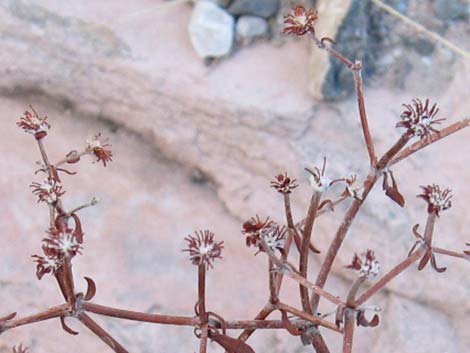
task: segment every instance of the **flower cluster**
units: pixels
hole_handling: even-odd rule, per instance
[[[287,173],[283,173],[285,174],[280,174],[276,176],[275,175],[275,180],[270,182],[272,188],[273,187],[274,188],[279,192],[283,194],[290,194],[294,189],[298,187],[298,184],[296,183],[296,179],[291,178],[287,176]]]
[[[305,34],[309,32],[314,33],[315,31],[314,26],[314,22],[318,19],[318,15],[317,11],[310,9],[305,9],[302,5],[297,5],[290,13],[284,17],[284,22],[285,26],[282,33],[293,34],[300,36]]]
[[[396,124],[396,127],[401,127],[406,128],[409,133],[422,139],[429,136],[433,132],[439,132],[434,127],[434,125],[439,124],[446,119],[435,119],[436,116],[439,110],[436,103],[430,108],[429,99],[426,99],[424,105],[420,99],[413,99],[411,104],[402,104],[407,109],[400,115],[401,121]]]
[[[62,187],[60,183],[55,180],[51,178],[46,178],[42,183],[34,182],[29,186],[33,189],[32,191],[38,198],[38,202],[45,202],[49,204],[53,204],[57,201],[59,197],[66,193],[62,191]]]
[[[378,261],[375,257],[375,255],[373,251],[369,249],[365,252],[361,257],[355,254],[351,264],[346,267],[358,271],[359,271],[360,275],[368,279],[374,279],[378,274],[380,269],[380,265]]]
[[[246,245],[250,247],[253,246],[257,246],[260,252],[265,251],[263,250],[262,239],[270,249],[274,251],[275,249],[282,251],[285,241],[285,235],[286,231],[285,227],[281,227],[274,222],[269,220],[267,217],[265,221],[261,221],[258,216],[252,218],[243,224],[241,233],[246,235]]]
[[[37,112],[31,107],[32,113],[28,111],[25,111],[23,116],[19,120],[16,124],[26,132],[34,135],[37,140],[41,139],[47,135],[47,131],[51,128],[47,121],[47,117],[40,118]]]
[[[346,184],[346,188],[342,195],[342,196],[347,197],[353,197],[360,200],[362,199],[362,195],[364,191],[364,188],[362,184],[357,180],[357,176],[353,173],[350,177],[345,179]]]
[[[105,167],[106,163],[112,161],[112,151],[108,148],[112,146],[108,143],[108,139],[103,139],[100,132],[96,135],[87,141],[86,151],[91,154],[95,157],[97,162],[101,161]]]
[[[37,269],[36,274],[38,279],[42,279],[43,276],[48,273],[55,274],[62,266],[65,258],[72,258],[78,254],[81,254],[81,248],[82,250],[81,241],[82,235],[78,236],[77,230],[73,230],[67,227],[63,227],[60,229],[55,227],[48,231],[48,236],[42,240],[42,249],[45,256],[34,255],[32,256],[37,264]]]
[[[326,158],[325,158],[323,163],[322,170],[315,166],[313,169],[307,168],[305,168],[306,171],[310,173],[309,180],[312,187],[316,192],[324,192],[329,189],[329,188],[334,182],[329,178],[324,175],[325,174],[326,162]]]
[[[452,196],[451,193],[451,189],[447,189],[441,190],[439,186],[435,184],[431,184],[433,185],[421,186],[423,190],[423,194],[418,195],[418,197],[424,199],[428,204],[428,208],[427,210],[429,214],[434,212],[439,216],[439,212],[449,209],[452,205],[451,200]]]
[[[223,242],[216,242],[214,239],[214,233],[208,230],[203,231],[195,232],[195,236],[188,235],[185,239],[188,243],[188,247],[182,251],[188,251],[191,263],[198,266],[203,265],[207,269],[213,267],[213,261],[217,258],[222,258],[221,255],[223,247]]]

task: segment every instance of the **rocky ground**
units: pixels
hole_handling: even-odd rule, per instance
[[[188,4],[139,0],[131,4],[109,1],[64,4],[60,1],[0,1],[0,106],[2,123],[0,193],[2,197],[0,227],[3,244],[0,250],[0,315],[15,311],[24,316],[60,302],[60,294],[50,277],[37,282],[30,254],[37,253],[47,222],[47,210],[36,203],[28,188],[38,155],[32,139],[18,130],[14,123],[30,103],[48,116],[53,127],[46,143],[54,160],[82,143],[97,130],[111,138],[115,159],[107,168],[84,160],[76,168],[80,174],[64,179],[66,206],[72,207],[96,196],[102,200],[96,207],[82,211],[86,237],[84,254],[75,261],[77,277],[92,276],[98,285],[97,302],[125,308],[177,314],[191,314],[196,296],[196,271],[180,250],[184,245],[183,237],[197,229],[211,228],[226,245],[223,259],[209,275],[209,307],[230,319],[252,318],[267,299],[266,259],[245,247],[240,231],[241,222],[256,214],[282,220],[281,198],[268,186],[271,178],[284,170],[297,177],[301,185],[294,197],[294,214],[300,220],[307,207],[309,192],[304,166],[328,156],[328,172],[331,177],[343,176],[352,171],[363,177],[367,172],[366,155],[359,126],[354,98],[331,104],[313,101],[309,94],[310,79],[306,69],[312,60],[310,47],[303,41],[288,40],[280,47],[261,41],[207,67],[192,47],[188,30],[193,8]],[[425,221],[424,203],[415,198],[420,185],[434,182],[453,187],[453,208],[441,215],[435,239],[440,246],[461,250],[468,238],[470,161],[466,152],[470,131],[463,131],[397,165],[393,170],[408,204],[403,210],[385,198],[379,187],[374,190],[347,238],[326,289],[345,296],[354,275],[343,269],[354,253],[369,247],[375,250],[384,271],[405,257],[413,241],[411,226]],[[470,344],[469,262],[438,257],[439,263],[448,266],[447,272],[409,270],[371,302],[382,308],[380,328],[357,330],[356,352],[388,353],[399,352],[465,352]],[[468,98],[469,62],[457,56],[445,62],[446,49],[437,46],[429,59],[411,70],[402,80],[411,80],[400,91],[376,77],[365,91],[372,130],[378,151],[384,151],[400,134],[394,127],[404,103],[415,97],[428,97],[440,103],[441,114],[452,122],[467,117],[470,106]],[[12,345],[20,343],[31,347],[31,352],[106,352],[106,346],[71,319],[69,324],[81,333],[75,337],[62,332],[58,320],[8,331],[0,336],[0,352],[9,352]],[[194,350],[198,343],[190,329],[157,326],[96,318],[132,352],[176,352]],[[280,332],[258,332],[250,341],[256,352],[306,352],[299,340]],[[325,250],[344,207],[317,223],[314,236],[319,247]],[[298,305],[297,286],[288,285],[282,295],[284,300]],[[446,66],[447,77],[435,74],[429,62]],[[340,350],[336,335],[327,335],[335,353]],[[320,257],[311,259],[312,275],[317,270]],[[447,35],[457,40],[463,33],[450,30]],[[222,351],[212,343],[209,351]]]

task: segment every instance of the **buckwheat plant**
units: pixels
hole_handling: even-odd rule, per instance
[[[54,276],[65,302],[27,317],[16,319],[13,313],[0,318],[0,334],[16,327],[46,320],[59,319],[64,330],[73,335],[79,334],[66,325],[66,318],[76,318],[115,352],[128,352],[122,345],[91,318],[87,313],[156,324],[190,326],[200,341],[199,353],[206,353],[208,340],[214,341],[230,353],[251,353],[255,351],[245,342],[258,329],[284,330],[288,335],[298,336],[305,345],[311,345],[316,353],[329,353],[330,349],[322,334],[322,330],[331,330],[343,343],[343,353],[352,352],[355,327],[372,328],[379,326],[379,316],[376,312],[369,319],[364,304],[392,280],[417,262],[419,271],[429,265],[440,274],[447,269],[437,265],[436,254],[470,260],[470,249],[456,251],[434,247],[433,240],[435,223],[451,206],[451,190],[435,184],[424,185],[418,197],[424,200],[427,217],[423,231],[417,223],[411,231],[416,240],[401,262],[387,271],[378,280],[380,264],[371,248],[355,254],[348,268],[358,274],[345,298],[326,291],[324,287],[331,272],[332,266],[354,220],[373,187],[381,179],[385,195],[401,206],[405,206],[405,197],[400,193],[392,168],[398,163],[429,145],[470,125],[470,118],[464,119],[438,130],[445,119],[438,117],[439,109],[427,99],[414,99],[405,104],[396,126],[403,129],[402,135],[381,155],[376,153],[369,127],[364,100],[360,61],[353,62],[333,48],[334,40],[328,37],[318,38],[315,33],[316,11],[297,6],[285,18],[285,33],[299,36],[308,35],[319,48],[325,50],[349,68],[354,78],[359,114],[370,166],[369,174],[362,178],[354,174],[333,180],[327,176],[325,159],[322,166],[306,167],[312,190],[310,203],[305,217],[298,222],[294,221],[290,198],[298,186],[297,180],[286,173],[277,174],[270,183],[271,187],[282,196],[285,212],[285,223],[281,224],[257,215],[243,223],[241,231],[247,245],[267,257],[267,275],[269,279],[269,299],[254,319],[225,320],[223,314],[210,311],[206,302],[206,274],[222,257],[223,245],[210,230],[197,231],[185,238],[187,245],[185,249],[191,263],[198,268],[198,291],[193,314],[179,316],[131,311],[102,305],[92,302],[97,287],[91,278],[85,278],[88,285],[86,294],[75,291],[72,262],[84,249],[84,235],[78,212],[85,207],[96,205],[97,199],[71,210],[63,209],[62,198],[66,194],[60,178],[61,173],[75,174],[64,167],[78,162],[86,155],[105,166],[113,160],[109,142],[99,134],[88,140],[82,150],[71,151],[61,160],[53,163],[49,160],[44,142],[51,127],[47,117],[41,117],[32,107],[18,121],[18,126],[35,138],[43,162],[35,174],[43,175],[43,180],[32,182],[31,187],[39,202],[47,207],[49,214],[46,236],[41,242],[42,255],[32,255],[38,279],[46,275]],[[324,215],[336,215],[343,218],[325,254],[311,242],[315,221]],[[285,276],[299,285],[300,308],[281,300],[280,293]],[[330,301],[335,307],[333,321],[318,313],[320,299]],[[315,280],[308,279],[309,256],[317,256],[322,262]],[[334,183],[343,183],[345,190],[334,199],[325,199],[324,194]],[[335,206],[341,203],[349,203],[345,215],[334,213]],[[299,253],[298,265],[291,262],[289,258],[292,250]],[[269,314],[280,311],[280,319],[268,319]],[[236,338],[229,333],[233,329],[244,330]],[[12,350],[23,353],[28,350],[20,345]]]

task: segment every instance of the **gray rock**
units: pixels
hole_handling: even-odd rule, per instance
[[[468,20],[470,9],[467,1],[451,0],[435,0],[433,4],[433,9],[435,13],[438,18],[444,21],[449,21],[461,19],[466,19]]]
[[[224,10],[219,7],[211,1],[199,1],[195,6],[192,15],[189,26],[190,39],[193,46],[200,57],[205,58],[226,56],[230,51],[233,43],[234,29],[234,20],[232,16]]]
[[[209,1],[214,3],[218,5],[223,8],[227,8],[229,5],[231,1],[232,0],[197,0],[200,1]]]
[[[252,16],[241,16],[238,20],[236,26],[236,38],[240,41],[244,43],[249,43],[256,38],[265,36],[268,32],[268,24],[266,20],[260,17]]]
[[[279,0],[234,0],[227,10],[234,15],[253,15],[262,17],[267,18],[272,16],[278,11],[279,7]]]

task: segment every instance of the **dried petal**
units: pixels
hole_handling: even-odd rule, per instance
[[[195,232],[195,236],[188,235],[185,239],[188,243],[188,247],[182,250],[189,252],[190,260],[194,265],[204,265],[208,269],[213,267],[213,261],[217,258],[222,258],[221,255],[223,247],[223,242],[216,242],[214,239],[214,234],[208,230],[203,231]]]
[[[435,212],[438,217],[440,212],[449,209],[452,205],[451,200],[452,196],[451,193],[451,189],[447,189],[441,190],[440,185],[432,184],[433,185],[421,186],[423,190],[423,194],[416,196],[423,199],[428,203],[428,208],[427,210],[429,214]]]
[[[351,264],[345,267],[347,268],[358,271],[362,277],[363,276],[369,279],[375,278],[378,274],[380,269],[380,263],[376,260],[375,255],[373,251],[368,249],[360,258],[356,253],[354,256]]]
[[[426,99],[424,105],[420,99],[413,99],[411,104],[402,104],[406,109],[400,116],[402,120],[396,124],[396,127],[402,127],[407,129],[407,132],[421,139],[423,139],[430,136],[432,132],[440,132],[434,128],[434,125],[439,124],[446,119],[435,119],[436,116],[439,110],[435,104],[430,108],[429,99]]]
[[[277,191],[283,194],[289,194],[299,185],[296,183],[296,179],[291,178],[287,176],[287,173],[283,173],[285,174],[280,174],[276,176],[274,181],[271,181],[271,187],[275,188]]]
[[[300,36],[305,34],[309,32],[314,34],[315,30],[314,27],[314,23],[318,18],[317,11],[312,9],[306,10],[303,6],[297,5],[291,12],[291,13],[284,17],[284,22],[285,26],[283,30],[283,33],[299,35]]]

